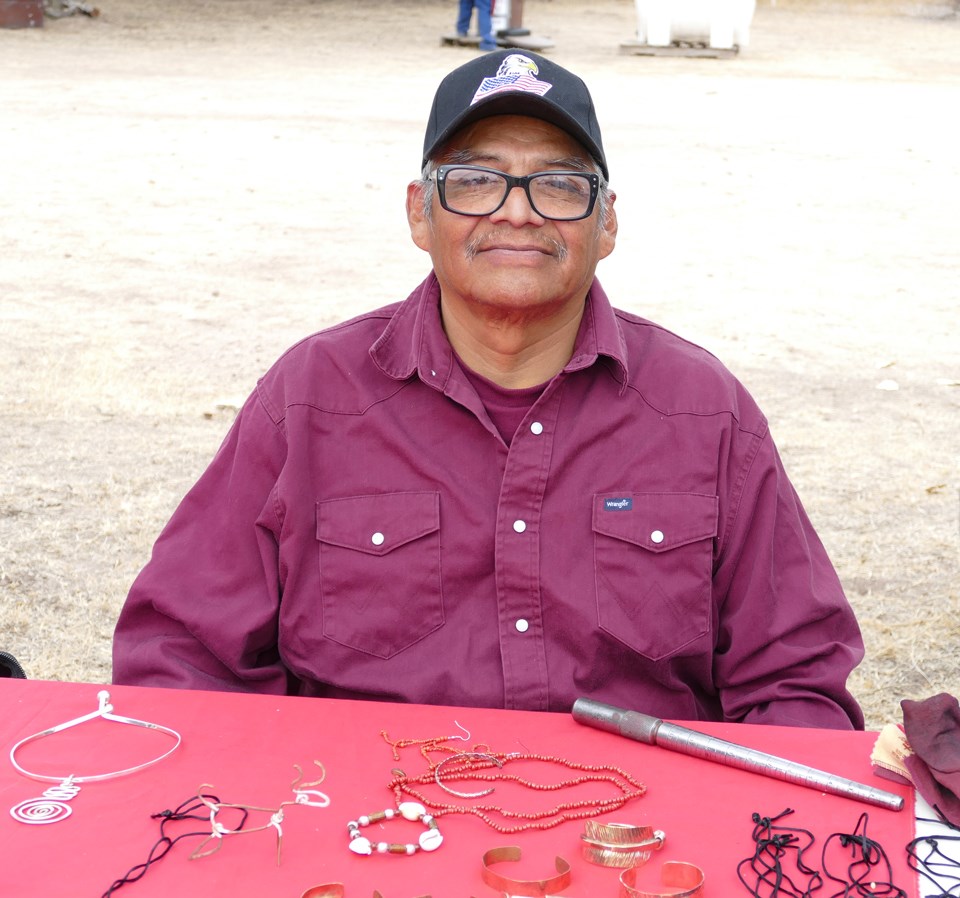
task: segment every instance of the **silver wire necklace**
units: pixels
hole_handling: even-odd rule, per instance
[[[29,824],[43,824],[59,822],[72,814],[72,808],[68,803],[80,792],[80,784],[106,780],[134,773],[160,762],[172,754],[181,742],[181,735],[171,728],[114,714],[109,694],[105,689],[98,693],[99,706],[97,710],[29,736],[16,743],[10,750],[10,762],[19,773],[31,779],[57,784],[42,792],[42,797],[29,799],[16,804],[10,811],[12,817],[19,822]],[[163,733],[175,739],[173,746],[161,755],[139,765],[105,773],[80,776],[73,774],[46,775],[25,770],[16,760],[17,751],[27,744],[97,718],[126,725],[132,725]]]

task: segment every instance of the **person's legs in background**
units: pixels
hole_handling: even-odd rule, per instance
[[[480,49],[489,51],[497,49],[496,39],[492,31],[491,14],[491,0],[475,0],[478,14],[478,29],[480,37]]]
[[[462,37],[466,36],[469,31],[471,17],[474,4],[474,0],[459,0],[459,11],[456,26],[457,34]],[[488,1],[488,9],[489,7],[489,0]]]

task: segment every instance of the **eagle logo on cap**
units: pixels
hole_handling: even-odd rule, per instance
[[[512,91],[519,91],[532,93],[542,96],[552,88],[553,84],[537,79],[539,69],[535,62],[528,57],[521,54],[510,54],[504,58],[495,76],[484,78],[471,101],[471,105],[492,95]]]

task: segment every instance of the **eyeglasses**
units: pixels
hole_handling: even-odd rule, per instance
[[[450,212],[470,216],[484,216],[492,214],[502,207],[512,189],[519,187],[524,190],[533,210],[543,218],[562,221],[574,221],[588,217],[592,212],[599,192],[600,178],[595,172],[551,171],[538,172],[522,177],[515,177],[497,170],[479,166],[465,165],[441,165],[434,171],[441,206]]]

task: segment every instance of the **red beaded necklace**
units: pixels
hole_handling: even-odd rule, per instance
[[[428,768],[420,775],[410,776],[395,767],[390,785],[398,804],[407,797],[429,807],[435,817],[454,813],[475,815],[500,833],[509,834],[532,829],[547,829],[567,821],[588,818],[618,809],[632,799],[642,796],[647,788],[630,774],[615,766],[582,764],[562,758],[526,752],[496,753],[483,743],[466,750],[455,748],[446,743],[463,737],[439,737],[423,739],[390,740],[385,730],[380,734],[392,748],[394,760],[400,761],[400,750],[417,744]],[[592,798],[562,802],[549,809],[527,812],[507,809],[493,804],[456,804],[424,794],[422,787],[435,783],[450,794],[466,798],[481,797],[493,791],[493,787],[477,793],[462,793],[451,790],[444,784],[466,780],[494,783],[509,783],[538,792],[553,792],[593,782],[610,784],[618,793],[606,798]],[[556,765],[575,774],[559,781],[547,783],[533,781],[517,773],[509,773],[502,769],[506,764],[522,766],[530,763]],[[435,760],[436,752],[446,756]]]

